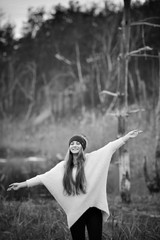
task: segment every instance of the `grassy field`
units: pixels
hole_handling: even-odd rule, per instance
[[[91,113],[85,113],[86,116],[62,120],[58,122],[49,120],[39,125],[33,125],[32,119],[28,122],[22,121],[6,121],[1,122],[0,135],[1,133],[0,150],[0,159],[7,159],[7,163],[0,166],[0,190],[1,194],[0,203],[0,240],[33,240],[37,239],[44,240],[54,240],[59,239],[70,240],[70,233],[67,227],[65,215],[58,205],[54,200],[40,198],[44,193],[44,189],[30,190],[24,190],[18,193],[6,193],[6,187],[12,182],[24,180],[49,169],[57,163],[59,156],[64,156],[68,147],[68,140],[74,133],[84,133],[87,137],[89,141],[88,152],[98,148],[117,137],[117,119],[111,116]],[[118,194],[117,165],[113,165],[116,160],[117,156],[115,155],[109,171],[108,183],[109,203],[111,214],[108,222],[104,226],[103,239],[116,240],[139,239],[148,240],[153,239],[157,240],[160,239],[160,206],[159,199],[160,195],[150,196],[146,187],[143,174],[143,162],[144,156],[147,156],[149,173],[152,177],[154,170],[155,138],[155,124],[153,116],[148,119],[146,113],[136,114],[131,118],[128,118],[127,131],[134,129],[140,129],[144,131],[139,137],[129,142],[128,147],[130,155],[131,171],[131,180],[132,200],[131,204],[127,205],[122,204]],[[32,156],[37,156],[46,160],[40,163],[26,163],[25,159]]]
[[[71,240],[70,232],[67,226],[65,214],[54,200],[41,200],[43,199],[35,200],[31,199],[26,201],[7,201],[1,200],[0,207],[0,239],[3,240],[33,240],[37,239],[42,240]],[[109,203],[111,215],[107,223],[104,224],[103,230],[103,240],[148,240],[160,240],[160,215],[159,196],[148,198],[136,197],[131,205],[125,205],[121,203],[120,199],[109,196]]]
[[[0,239],[3,240],[11,239],[14,240],[26,240],[28,239],[33,240],[38,239],[42,240],[61,239],[70,239],[69,232],[67,228],[66,221],[64,214],[54,201],[47,201],[41,200],[37,201],[33,200],[23,201],[24,202],[12,201],[11,202],[3,201],[1,202],[0,221]]]

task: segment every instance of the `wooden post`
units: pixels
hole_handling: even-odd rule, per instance
[[[155,166],[156,178],[157,184],[159,188],[160,191],[160,124],[159,126],[160,122],[160,51],[159,53],[159,94],[158,98],[157,111],[156,116],[157,114],[156,121],[157,121],[156,124],[156,134],[157,132],[156,141],[157,139],[156,145],[155,160]]]
[[[119,87],[118,108],[120,112],[119,116],[118,117],[118,137],[122,136],[125,134],[126,130],[127,116],[128,108],[128,65],[129,49],[130,27],[130,4],[131,0],[124,0],[124,10],[122,22],[121,43],[121,52],[118,63],[119,67]],[[119,185],[122,202],[124,202],[128,203],[131,201],[130,190],[130,167],[129,154],[127,150],[127,144],[119,149]]]

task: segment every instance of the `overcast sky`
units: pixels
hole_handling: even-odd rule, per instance
[[[38,8],[36,7],[41,7],[43,6],[47,12],[55,5],[56,5],[59,3],[63,4],[62,5],[67,7],[68,5],[69,0],[0,0],[0,6],[1,12],[3,12],[5,14],[2,22],[1,20],[0,24],[2,24],[4,20],[5,22],[8,21],[16,25],[16,27],[15,31],[16,37],[19,37],[20,35],[20,30],[22,27],[23,22],[27,20],[27,11],[29,7]],[[84,5],[88,6],[94,2],[100,7],[103,7],[104,5],[104,0],[78,0],[78,2],[82,5]],[[124,3],[123,2],[123,0],[108,0],[108,1],[120,4]],[[143,1],[145,0],[141,0]]]

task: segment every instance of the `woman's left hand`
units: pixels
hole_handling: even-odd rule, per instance
[[[133,130],[131,131],[127,134],[129,138],[134,138],[138,136],[138,134],[142,133],[144,131],[140,130]]]

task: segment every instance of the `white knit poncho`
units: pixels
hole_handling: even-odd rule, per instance
[[[115,151],[121,147],[124,143],[123,138],[119,138],[119,139],[109,143],[103,147],[97,150],[90,153],[86,153],[86,159],[84,167],[87,184],[86,194],[82,194],[73,196],[69,196],[64,193],[63,184],[63,180],[65,161],[62,161],[49,171],[43,174],[37,176],[26,181],[28,187],[34,186],[40,183],[44,184],[45,186],[54,197],[66,213],[69,229],[73,225],[88,208],[92,207],[96,207],[102,211],[103,215],[103,221],[106,222],[109,216],[109,212],[107,199],[106,188],[108,172],[110,161],[112,156]]]

